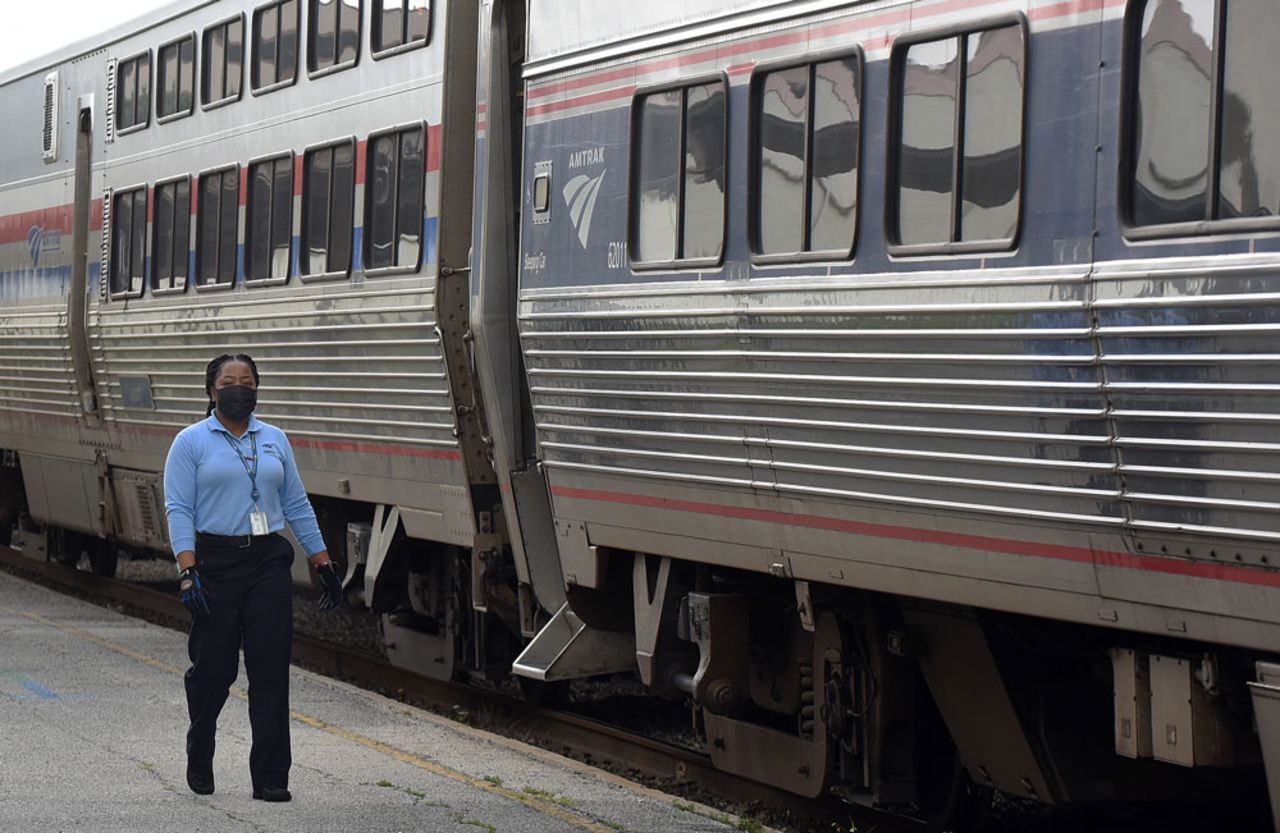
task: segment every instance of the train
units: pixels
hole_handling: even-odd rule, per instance
[[[573,680],[620,674],[689,707],[693,728],[716,767],[811,798],[833,796],[957,831],[979,820],[997,794],[1063,807],[1210,803],[1268,813],[1280,804],[1280,466],[1280,357],[1280,97],[1270,82],[1280,9],[1254,0],[287,0],[185,0],[0,75],[0,526],[24,554],[114,572],[118,559],[167,553],[161,474],[170,438],[203,414],[202,366],[221,351],[252,353],[262,372],[259,415],[287,430],[351,604],[376,614],[391,661],[433,678],[488,680],[555,703]]]

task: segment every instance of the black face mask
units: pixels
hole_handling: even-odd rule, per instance
[[[248,418],[255,408],[257,401],[257,394],[256,389],[243,385],[234,385],[222,388],[217,391],[217,409],[227,419],[238,422]]]

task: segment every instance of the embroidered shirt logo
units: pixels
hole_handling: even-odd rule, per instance
[[[582,173],[572,178],[563,188],[563,196],[570,213],[570,219],[577,231],[580,242],[584,249],[587,247],[595,204],[607,169],[593,178]]]
[[[263,454],[269,454],[283,463],[285,460],[283,452],[275,442],[267,442],[262,444],[261,449]]]

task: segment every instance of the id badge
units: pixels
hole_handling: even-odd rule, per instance
[[[259,536],[268,534],[268,522],[266,514],[260,510],[255,510],[250,514],[251,534],[255,536]]]

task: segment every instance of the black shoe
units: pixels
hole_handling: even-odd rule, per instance
[[[186,773],[187,782],[190,788],[194,793],[202,795],[209,795],[214,793],[215,789],[214,777],[212,770],[201,770],[193,768],[189,766]]]
[[[292,797],[289,790],[285,788],[262,788],[264,789],[254,789],[253,796],[254,800],[261,800],[269,802],[290,802]]]

